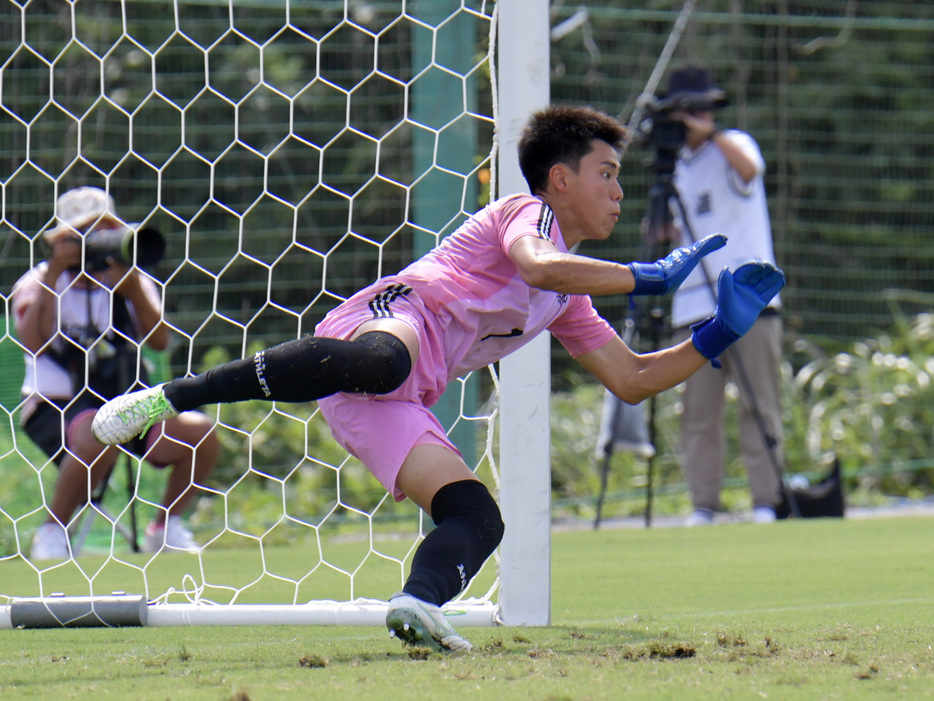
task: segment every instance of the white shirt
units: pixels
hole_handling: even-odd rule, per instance
[[[63,349],[66,343],[62,336],[74,339],[79,346],[91,343],[102,353],[106,347],[106,340],[115,338],[111,324],[111,291],[98,284],[89,290],[75,285],[75,273],[66,270],[56,280],[55,291],[59,298],[57,308],[58,312],[55,329],[60,329],[62,335],[57,334],[50,345],[57,350]],[[74,387],[69,372],[48,355],[40,352],[37,356],[27,352],[25,356],[25,372],[22,390],[23,397],[34,397],[37,393],[48,398],[69,399],[75,396],[79,388]],[[12,293],[13,307],[16,323],[20,323],[26,306],[34,301],[42,289],[47,263],[42,262],[22,276],[14,286]],[[152,281],[142,275],[141,282],[146,295],[157,304],[161,304],[158,289]],[[95,333],[94,339],[83,339],[87,332],[87,323],[89,312],[93,327],[104,331],[99,336]],[[138,330],[136,314],[132,303],[127,300],[127,306],[134,329]]]
[[[729,239],[724,247],[706,256],[674,295],[672,303],[672,328],[682,328],[710,316],[715,311],[717,282],[720,271],[726,266],[733,270],[752,259],[775,263],[771,229],[763,178],[765,163],[758,145],[750,135],[738,130],[729,130],[723,134],[740,146],[750,159],[756,163],[756,176],[747,184],[729,164],[721,150],[712,141],[707,141],[695,150],[683,147],[675,168],[673,183],[680,197],[688,227],[684,226],[679,209],[674,202],[670,203],[676,227],[681,233],[680,245],[689,245],[713,233],[724,233]],[[781,300],[777,295],[768,306],[779,309]]]

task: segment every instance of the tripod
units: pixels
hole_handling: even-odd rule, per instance
[[[621,445],[646,459],[646,502],[644,514],[646,528],[651,527],[653,500],[654,469],[657,422],[657,398],[653,395],[649,400],[648,435],[643,438],[641,428],[632,424],[645,420],[640,407],[630,407],[614,396],[609,396],[604,411],[609,410],[609,416],[604,418],[600,443],[602,449],[601,486],[596,506],[594,529],[598,528],[601,521],[612,455],[615,448]],[[672,171],[663,165],[659,170],[655,184],[650,188],[643,235],[644,260],[654,260],[660,257],[659,245],[667,240],[666,229],[671,221],[669,202],[670,198],[677,195],[672,184]],[[647,331],[652,351],[659,349],[664,323],[664,310],[658,305],[659,299],[654,298],[647,315],[649,324]],[[623,323],[623,339],[630,347],[637,341],[639,322],[645,318],[643,311],[633,301]],[[671,158],[657,161],[665,164],[674,162]]]

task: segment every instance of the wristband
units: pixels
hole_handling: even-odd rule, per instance
[[[630,295],[661,295],[666,293],[668,289],[668,281],[666,275],[657,263],[637,263],[633,262],[626,265],[630,268],[634,278],[634,287]]]
[[[692,342],[696,350],[706,358],[710,359],[713,367],[720,368],[721,364],[718,357],[723,352],[741,336],[730,329],[717,314],[691,326],[692,333]]]

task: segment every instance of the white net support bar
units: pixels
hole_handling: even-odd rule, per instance
[[[174,626],[272,625],[314,625],[381,626],[385,621],[388,604],[384,601],[364,599],[349,601],[317,601],[299,605],[236,604],[232,605],[176,604],[147,604],[142,597],[124,596],[105,597],[55,597],[16,599],[9,606],[0,606],[0,628],[114,627],[135,626],[161,627]],[[457,626],[487,627],[499,624],[497,606],[489,601],[465,599],[442,608]]]

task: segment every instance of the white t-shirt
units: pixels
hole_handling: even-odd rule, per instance
[[[694,151],[684,146],[676,165],[673,183],[679,195],[689,227],[685,227],[678,207],[671,203],[675,224],[681,233],[680,245],[688,245],[713,233],[724,233],[729,239],[724,247],[706,256],[674,295],[672,303],[672,328],[681,328],[710,316],[715,311],[717,282],[720,272],[725,266],[733,270],[751,260],[761,260],[774,264],[775,260],[770,222],[763,179],[765,164],[758,145],[750,135],[738,130],[729,130],[723,134],[739,145],[757,165],[757,174],[748,184],[732,169],[723,153],[714,143],[707,141]],[[781,300],[777,295],[768,306],[779,309]]]
[[[103,340],[115,337],[112,329],[110,296],[115,293],[97,284],[91,290],[78,286],[75,273],[67,271],[60,275],[56,282],[55,291],[59,297],[58,307],[60,318],[57,323],[62,334],[82,345],[88,343],[87,323],[89,311],[93,328],[103,330]],[[70,373],[47,354],[41,352],[35,356],[27,351],[25,355],[25,372],[22,390],[23,397],[33,396],[37,393],[47,398],[70,399],[75,396],[78,388],[73,387]],[[13,287],[12,298],[15,321],[18,329],[27,305],[32,304],[42,289],[48,262],[42,262],[22,276]],[[145,293],[157,307],[162,307],[158,289],[149,277],[141,276],[141,283]],[[127,300],[126,306],[138,338],[138,324],[133,304]],[[61,351],[67,342],[58,334],[50,344],[53,349]],[[98,334],[92,331],[96,342]]]

